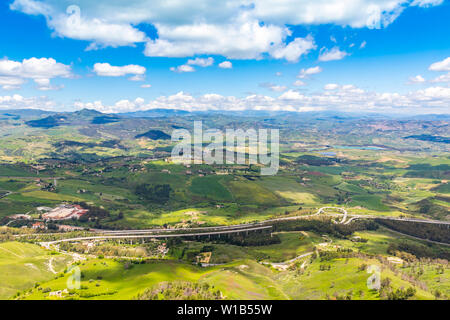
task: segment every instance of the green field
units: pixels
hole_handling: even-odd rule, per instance
[[[49,266],[50,261],[55,272],[59,272],[63,270],[70,259],[71,258],[63,255],[51,255],[49,251],[42,249],[36,245],[16,242],[0,243],[0,299],[5,299],[13,296],[16,292],[30,288],[36,283],[52,279],[55,275],[52,271]]]
[[[197,177],[192,180],[189,190],[193,193],[209,199],[220,201],[229,201],[233,200],[233,196],[229,191],[223,184],[221,180],[227,180],[221,177],[213,176],[206,177]]]

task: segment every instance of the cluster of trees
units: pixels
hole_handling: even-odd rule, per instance
[[[168,202],[170,198],[170,196],[173,191],[169,184],[164,184],[151,185],[147,184],[141,184],[136,186],[135,190],[135,194],[148,201],[152,203],[159,204],[164,204]]]
[[[19,228],[20,228],[23,226],[30,227],[32,226],[32,222],[29,220],[20,219],[12,221],[9,225],[10,227]],[[6,225],[12,220],[6,216],[0,219],[0,225]]]
[[[436,259],[440,258],[443,259],[450,260],[450,251],[440,248],[436,246],[432,246],[422,245],[407,241],[402,241],[398,243],[391,243],[387,249],[387,253],[393,255],[398,256],[406,261],[413,261],[417,258],[431,258]]]
[[[449,226],[445,225],[432,224],[424,223],[417,223],[405,221],[398,221],[382,220],[377,220],[378,223],[396,231],[417,237],[434,241],[446,243],[450,243],[450,237]]]
[[[369,220],[365,220],[355,221],[354,223],[346,225],[332,223],[331,219],[317,220],[318,219],[310,220],[305,220],[287,221],[278,222],[273,225],[275,231],[312,231],[321,234],[328,234],[334,236],[338,238],[347,238],[357,231],[370,230],[376,230],[379,226],[374,222]]]
[[[131,247],[120,245],[116,245],[108,243],[101,245],[92,247],[88,249],[87,247],[81,244],[75,244],[67,242],[63,242],[59,245],[61,250],[73,252],[94,254],[94,255],[106,257],[132,257],[141,258],[149,256],[151,252],[148,252],[146,248],[142,247]]]
[[[298,157],[295,161],[300,164],[305,164],[313,166],[325,166],[332,165],[336,163],[340,163],[341,159],[337,158],[325,157],[319,157],[311,155],[303,155],[299,157]]]
[[[248,234],[242,234],[230,235],[226,237],[220,238],[221,242],[223,242],[234,245],[241,246],[262,246],[281,243],[280,238],[276,235],[272,235],[265,233],[258,233],[252,232]]]
[[[398,288],[394,290],[391,285],[391,279],[389,278],[384,278],[386,279],[382,279],[379,292],[381,298],[389,300],[407,300],[412,297],[416,294],[416,289],[412,287],[410,287],[406,289],[402,288]]]
[[[324,297],[328,300],[352,300],[353,294],[353,290],[350,290],[346,293],[338,294],[340,293],[336,292],[331,296],[330,297],[327,293]],[[360,289],[359,295],[362,296],[363,294],[363,293]]]
[[[79,202],[78,205],[80,205],[83,209],[87,209],[89,211],[79,219],[81,220],[79,221],[87,221],[90,219],[94,218],[101,219],[109,217],[110,215],[109,211],[103,208],[87,204],[88,203],[83,202]]]
[[[213,290],[215,288],[206,283],[201,284],[184,281],[174,281],[172,282],[163,282],[151,288],[147,289],[136,297],[137,300],[219,300],[223,299],[222,293],[218,290]]]
[[[319,266],[319,270],[322,271],[330,271],[331,269],[331,265],[322,264]]]
[[[450,178],[449,171],[450,173],[450,165],[446,164],[442,164],[434,166],[427,164],[415,164],[408,166],[408,170],[404,177],[419,178],[442,179],[446,179]]]
[[[354,256],[353,254],[353,250],[351,249],[341,249],[339,247],[337,251],[320,251],[319,254],[320,261],[329,261],[340,258],[349,258]]]
[[[14,235],[20,233],[21,233],[22,229],[13,229],[6,227],[0,227],[0,242],[4,242],[11,241],[15,240],[15,239]]]

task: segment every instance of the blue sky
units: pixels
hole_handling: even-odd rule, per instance
[[[310,111],[319,110],[426,113],[449,113],[450,91],[450,34],[450,3],[442,0],[381,0],[375,8],[370,0],[322,1],[297,0],[269,1],[228,0],[223,2],[224,8],[213,1],[202,0],[200,8],[181,1],[173,1],[169,8],[162,1],[132,0],[125,6],[123,1],[47,0],[8,0],[0,3],[0,108],[39,108],[57,110],[73,110],[86,107],[108,112],[142,110],[159,107],[191,110],[216,109],[249,109]],[[218,65],[225,61],[229,67],[222,68]]]

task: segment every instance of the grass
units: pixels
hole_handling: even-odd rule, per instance
[[[365,271],[358,271],[358,267],[364,263],[377,265],[379,260],[367,260],[356,258],[336,259],[325,263],[331,266],[331,271],[320,271],[320,265],[324,263],[317,259],[309,265],[304,273],[300,274],[296,271],[289,271],[277,272],[252,260],[238,260],[224,265],[202,268],[187,264],[168,260],[164,261],[157,261],[128,266],[124,263],[107,259],[93,259],[83,262],[80,266],[82,274],[81,289],[74,291],[72,298],[81,299],[131,299],[147,288],[163,281],[174,281],[179,280],[206,283],[221,291],[227,299],[261,300],[266,299],[324,299],[327,295],[352,293],[353,299],[378,299],[378,293],[369,289],[366,283],[369,276]],[[65,289],[69,273],[61,277],[42,283],[41,287],[54,291]],[[391,277],[393,288],[402,287],[406,288],[413,285],[393,274],[389,269],[382,269],[381,278]],[[48,293],[34,288],[31,293],[26,295],[25,299],[49,299]],[[417,288],[416,299],[433,299],[432,293]]]
[[[300,232],[290,232],[288,233],[281,233],[277,234],[280,238],[281,242],[280,244],[266,245],[268,246],[252,247],[248,248],[249,253],[256,257],[262,257],[265,261],[276,262],[283,262],[294,258],[302,254],[312,251],[314,246],[325,241],[324,239],[318,235],[311,232],[306,232],[306,235]]]
[[[75,298],[86,299],[132,299],[147,288],[163,281],[176,281],[176,280],[205,282],[213,285],[215,290],[220,290],[227,299],[245,299],[249,300],[274,299],[284,299],[288,298],[280,289],[278,284],[272,278],[272,272],[267,268],[249,260],[238,261],[222,266],[203,268],[173,261],[156,262],[134,265],[127,269],[124,263],[106,259],[92,259],[81,264],[80,268],[83,276],[80,290],[76,290]],[[66,284],[69,274],[62,277],[43,283],[41,288],[48,288],[52,291],[62,290],[66,288]],[[42,290],[34,289],[25,299],[49,299],[48,293],[43,293]]]
[[[49,251],[43,249],[38,246],[33,244],[13,242],[0,243],[0,299],[5,299],[9,298],[21,290],[27,289],[33,286],[36,282],[48,281],[55,276],[49,269],[48,264],[51,258],[53,267],[57,272],[63,270],[68,260],[68,256],[58,255],[49,256]]]
[[[159,261],[125,267],[125,263],[106,259],[92,259],[81,263],[80,268],[83,275],[81,285],[84,289],[77,290],[77,296],[82,299],[87,297],[95,299],[132,299],[147,288],[163,281],[173,281],[182,279],[186,281],[198,281],[200,277],[215,270],[216,269],[204,269],[194,266],[173,261]],[[49,288],[53,291],[65,289],[69,274],[66,274],[64,277],[52,280],[42,285],[42,287]],[[26,299],[43,299],[48,298],[48,295],[39,290],[34,290]],[[95,285],[99,282],[99,286]],[[94,282],[90,281],[93,278]]]
[[[279,276],[279,281],[287,284],[283,287],[289,294],[297,299],[324,299],[327,295],[332,296],[336,293],[340,295],[346,294],[352,291],[352,299],[356,299],[373,300],[378,299],[378,292],[371,290],[367,287],[367,279],[370,275],[364,271],[358,271],[358,266],[364,263],[368,265],[379,265],[378,260],[364,260],[357,258],[351,258],[349,259],[335,259],[330,261],[322,262],[317,259],[309,266],[303,274],[296,276],[290,273],[284,273]],[[403,280],[387,269],[383,269],[381,273],[381,279],[388,277],[392,280],[392,286],[396,288],[402,287],[406,288],[413,285]],[[416,299],[433,299],[433,295],[416,287],[417,290]],[[332,269],[325,271],[320,271],[320,265],[329,265]]]
[[[7,165],[0,165],[0,176],[15,177],[37,177],[36,172],[30,170],[28,171],[23,168],[19,166]]]
[[[238,203],[247,205],[252,204],[258,205],[273,206],[280,206],[282,202],[280,198],[275,195],[274,193],[263,187],[251,181],[243,180],[237,181],[229,181],[228,185],[235,198]]]
[[[358,195],[352,197],[352,201],[348,205],[355,206],[360,206],[371,210],[382,211],[390,211],[390,208],[384,204],[382,202],[381,198],[375,195]]]
[[[281,197],[285,198],[287,200],[297,204],[315,204],[319,202],[319,199],[315,195],[311,193],[304,187],[294,180],[295,179],[279,176],[274,176],[272,177],[266,177],[260,180],[259,184]]]
[[[220,182],[225,178],[216,176],[207,176],[205,177],[195,177],[191,182],[189,189],[194,194],[202,196],[206,198],[221,201],[230,201],[234,198],[227,188]]]
[[[55,201],[82,201],[82,199],[78,197],[69,195],[62,194],[54,192],[50,192],[38,190],[34,191],[33,191],[22,194],[24,197],[29,198],[48,200]]]

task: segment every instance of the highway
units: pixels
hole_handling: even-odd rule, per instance
[[[266,224],[264,222],[260,223],[251,223],[235,225],[225,226],[202,227],[190,228],[176,228],[172,229],[162,228],[147,229],[125,230],[108,230],[96,229],[92,231],[102,234],[114,235],[129,234],[131,233],[135,234],[156,233],[162,233],[184,231],[221,231],[243,229],[258,226],[262,226]]]
[[[93,240],[121,239],[158,238],[169,238],[184,237],[207,236],[227,234],[246,232],[256,231],[261,230],[267,230],[272,228],[272,226],[260,226],[258,227],[221,231],[186,233],[159,234],[136,234],[114,235],[109,235],[107,234],[99,236],[78,237],[76,238],[62,239],[54,241],[44,242],[39,243],[43,246],[48,247],[52,245],[64,242],[73,242]]]
[[[297,220],[309,218],[324,214],[326,209],[339,210],[342,214],[333,213],[326,216],[335,217],[343,217],[339,222],[332,221],[337,224],[348,224],[357,219],[378,219],[419,223],[426,223],[446,225],[450,226],[450,222],[433,220],[425,220],[413,218],[404,218],[384,216],[362,215],[349,215],[346,209],[337,207],[322,207],[316,213],[311,215],[284,217],[266,220],[262,222],[241,224],[237,225],[208,227],[185,228],[169,229],[159,228],[135,230],[101,230],[97,229],[93,230],[97,235],[57,240],[58,241],[45,242],[45,244],[55,244],[65,242],[92,240],[121,239],[156,238],[184,237],[201,236],[206,236],[237,233],[268,229],[272,228],[272,223]]]

